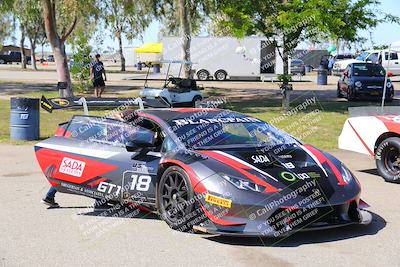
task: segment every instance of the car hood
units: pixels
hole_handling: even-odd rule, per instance
[[[315,189],[321,189],[329,200],[335,193],[342,192],[342,197],[347,194],[345,191],[349,191],[348,199],[359,193],[360,189],[358,183],[355,178],[349,183],[345,182],[342,173],[342,169],[341,162],[329,154],[321,151],[309,145],[282,145],[268,150],[256,148],[246,148],[199,151],[198,152],[209,157],[205,165],[216,173],[236,177],[244,178],[266,187],[266,192],[281,192],[292,191],[303,186],[307,183],[312,185]],[[304,192],[305,195],[310,192]]]

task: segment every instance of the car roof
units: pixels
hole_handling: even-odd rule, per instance
[[[225,113],[232,117],[232,116],[237,117],[246,117],[244,116],[251,117],[244,114],[228,110],[213,108],[158,108],[156,109],[147,109],[141,110],[141,112],[147,114],[155,116],[166,122],[168,122],[174,119],[181,118],[188,118],[192,117],[195,119],[213,116],[224,116]]]

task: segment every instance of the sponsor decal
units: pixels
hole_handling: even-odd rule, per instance
[[[205,199],[206,202],[217,205],[223,207],[227,208],[231,208],[232,204],[232,200],[223,198],[209,194],[207,192]]]
[[[261,122],[260,120],[255,118],[249,117],[227,117],[223,118],[211,118],[201,119],[203,118],[196,120],[188,119],[182,118],[184,119],[179,119],[173,120],[174,123],[179,126],[190,125],[207,124],[214,123],[244,123]]]
[[[253,163],[269,163],[270,161],[267,155],[255,155],[251,156],[251,158],[253,161]]]
[[[65,156],[62,160],[59,170],[60,174],[61,173],[67,174],[72,176],[81,177],[85,167],[86,163],[82,161],[81,161],[66,157]]]
[[[54,98],[56,99],[51,99],[52,102],[57,105],[63,107],[67,107],[69,105],[69,101],[65,99],[59,98]]]
[[[111,194],[114,188],[115,189],[116,187],[115,196],[118,196],[121,190],[121,186],[110,183],[104,182],[102,182],[98,185],[97,190],[100,192],[108,194]]]
[[[287,181],[292,182],[294,182],[296,179],[297,178],[301,180],[310,179],[320,178],[321,176],[321,175],[315,172],[299,173],[294,174],[290,172],[285,171],[280,173],[280,176]]]
[[[284,159],[291,159],[292,157],[292,155],[288,154],[283,154],[285,155],[280,155],[277,157]]]
[[[49,103],[45,102],[42,98],[41,103],[41,105],[46,111],[50,112],[52,109],[52,107]]]
[[[288,172],[284,171],[286,172],[281,172],[281,177],[290,182],[292,182],[296,180],[296,176],[290,172]]]

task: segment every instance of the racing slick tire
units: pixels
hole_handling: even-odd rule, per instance
[[[222,81],[226,80],[227,76],[227,72],[223,70],[217,70],[214,75],[215,79],[219,81]]]
[[[209,79],[209,75],[210,75],[208,71],[203,69],[202,69],[197,72],[197,76],[198,80],[200,80],[204,81]]]
[[[157,191],[157,197],[158,209],[161,217],[172,229],[184,232],[191,231],[193,226],[192,221],[199,215],[199,208],[196,207],[195,195],[187,173],[181,168],[177,166],[169,166],[164,172],[159,181]]]
[[[379,175],[383,177],[385,181],[395,183],[400,183],[400,137],[391,137],[382,141],[379,145],[376,150],[375,155],[376,164]]]
[[[196,102],[203,100],[202,99],[202,97],[198,95],[197,95],[193,98],[192,103],[192,107],[196,108],[194,107],[196,107]]]

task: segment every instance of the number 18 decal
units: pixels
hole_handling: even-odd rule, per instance
[[[131,177],[132,179],[131,186],[130,190],[144,191],[148,191],[151,181],[151,176],[146,175],[142,175],[132,174]]]

